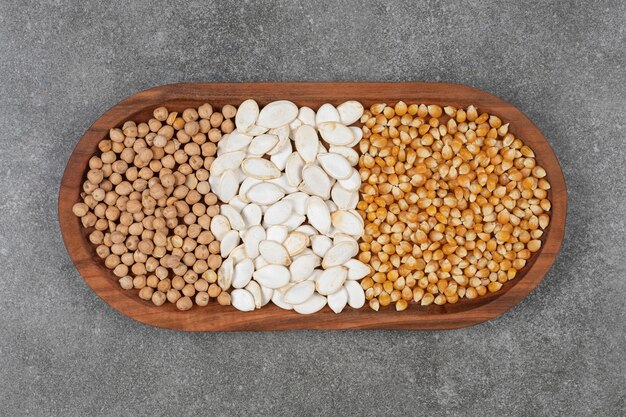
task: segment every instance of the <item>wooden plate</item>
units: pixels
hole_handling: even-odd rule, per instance
[[[193,331],[279,330],[301,329],[448,329],[473,325],[498,316],[519,302],[536,287],[555,259],[563,240],[566,216],[567,196],[564,178],[555,154],[542,134],[522,112],[504,101],[488,93],[461,85],[437,83],[194,83],[162,86],[138,93],[117,104],[98,119],[81,138],[67,164],[59,193],[59,218],[63,237],[70,257],[89,286],[110,305],[123,314],[143,323],[171,329]],[[552,187],[549,194],[552,204],[551,222],[543,238],[542,247],[512,281],[504,285],[499,292],[472,300],[463,299],[456,304],[422,307],[411,302],[407,311],[398,312],[391,306],[376,312],[367,307],[357,310],[347,308],[340,314],[335,314],[327,307],[315,314],[307,316],[283,310],[271,304],[253,312],[240,312],[231,307],[220,306],[213,300],[205,307],[195,307],[185,312],[179,312],[172,303],[159,307],[138,298],[136,290],[124,291],[97,255],[78,219],[72,213],[72,205],[79,201],[79,193],[87,171],[88,160],[97,150],[97,143],[108,134],[110,128],[122,125],[125,120],[147,121],[156,107],[164,105],[170,110],[180,111],[207,102],[218,108],[226,104],[237,105],[247,98],[253,98],[263,105],[278,99],[286,99],[315,109],[327,101],[335,105],[350,99],[361,101],[366,107],[376,102],[394,103],[398,101],[466,107],[471,104],[510,123],[512,132],[535,150],[537,161],[545,168]]]

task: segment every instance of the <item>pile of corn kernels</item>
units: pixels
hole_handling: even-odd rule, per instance
[[[545,170],[537,164],[532,150],[512,134],[497,116],[481,113],[473,105],[465,109],[399,102],[392,106],[374,103],[362,118],[364,136],[360,144],[361,200],[357,207],[365,220],[365,233],[360,244],[359,260],[372,266],[372,275],[361,280],[369,305],[374,311],[393,302],[398,311],[405,310],[412,299],[422,305],[456,303],[463,298],[471,299],[500,290],[503,284],[512,279],[541,246],[541,237],[549,222],[550,204]]]

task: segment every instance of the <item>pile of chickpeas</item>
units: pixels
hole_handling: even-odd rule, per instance
[[[224,306],[230,304],[230,295],[218,285],[216,270],[221,266],[220,244],[210,231],[211,218],[219,213],[218,198],[212,192],[208,180],[210,167],[216,155],[216,144],[223,135],[233,131],[236,108],[227,104],[218,112],[209,104],[203,104],[197,109],[189,108],[180,113],[161,107],[155,109],[152,118],[146,123],[125,122],[121,128],[111,128],[108,137],[98,143],[99,154],[91,157],[80,197],[82,201],[73,205],[73,212],[89,231],[89,239],[96,247],[96,253],[119,280],[120,286],[125,289],[139,289],[139,298],[152,301],[157,307],[167,302],[174,303],[179,310],[188,310],[195,304],[206,307],[211,297]]]
[[[357,207],[365,221],[365,233],[360,244],[359,260],[370,265],[373,272],[361,281],[370,307],[375,310],[393,303],[398,311],[405,310],[411,300],[422,305],[456,303],[462,298],[471,299],[498,291],[522,269],[533,253],[539,250],[544,229],[549,225],[551,204],[547,194],[551,186],[546,179],[546,171],[536,163],[534,152],[509,131],[509,125],[503,123],[497,116],[481,113],[473,105],[465,109],[399,102],[392,106],[380,103],[366,110],[362,118],[364,136],[360,144],[361,199]]]

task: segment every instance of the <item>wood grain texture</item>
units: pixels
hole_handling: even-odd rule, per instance
[[[563,240],[566,218],[567,196],[564,178],[556,156],[543,135],[524,114],[513,106],[486,92],[460,85],[440,83],[194,83],[161,86],[138,93],[117,104],[98,119],[81,138],[67,164],[60,188],[58,206],[61,230],[68,253],[88,285],[111,306],[125,315],[145,324],[177,330],[194,331],[226,331],[316,329],[447,329],[469,326],[498,316],[519,302],[537,286],[555,259]],[[78,219],[72,213],[72,205],[79,201],[79,193],[87,171],[88,160],[97,150],[97,143],[107,135],[110,128],[122,125],[125,120],[148,121],[154,108],[164,105],[171,110],[181,111],[187,107],[197,107],[206,101],[216,107],[226,104],[238,105],[247,98],[253,98],[263,105],[278,99],[285,99],[315,108],[326,102],[336,105],[353,98],[368,106],[375,102],[394,103],[400,99],[408,103],[423,103],[464,107],[473,104],[511,124],[511,132],[519,137],[535,151],[538,163],[544,167],[552,187],[549,194],[552,204],[551,222],[542,239],[542,247],[512,281],[504,285],[502,291],[472,300],[463,300],[453,305],[421,307],[412,302],[405,312],[398,312],[391,306],[376,312],[367,307],[357,310],[347,308],[340,314],[335,314],[328,307],[308,317],[270,305],[253,312],[239,312],[231,306],[222,307],[213,300],[205,307],[194,306],[190,311],[179,312],[172,303],[159,307],[138,298],[136,290],[121,290],[116,278],[97,255]]]

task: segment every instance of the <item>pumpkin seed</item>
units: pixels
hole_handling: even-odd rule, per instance
[[[287,125],[297,117],[298,113],[298,107],[292,102],[284,100],[278,100],[270,103],[264,106],[260,112],[256,124],[270,129],[279,127],[285,125]]]
[[[235,151],[231,152],[225,153],[217,157],[212,163],[210,167],[210,175],[219,178],[225,171],[230,170],[234,170],[239,168],[245,156],[245,151]]]
[[[363,221],[360,215],[354,213],[354,212],[346,210],[338,210],[333,212],[331,216],[332,222],[333,227],[344,233],[354,236],[358,237],[362,236],[364,232],[364,228]]]
[[[256,122],[259,115],[259,107],[255,100],[249,99],[241,103],[238,108],[237,112],[235,116],[235,127],[242,132],[247,132]]]
[[[326,297],[318,294],[313,294],[308,300],[303,303],[293,306],[293,309],[297,312],[301,314],[312,314],[322,309],[326,304]]]
[[[284,247],[286,248],[289,255],[293,256],[297,255],[303,251],[310,243],[309,236],[301,232],[293,231],[288,236],[283,243]]]
[[[236,209],[231,206],[227,204],[220,205],[220,213],[227,218],[232,229],[239,231],[245,230],[245,223],[240,213]]]
[[[327,206],[321,198],[316,196],[312,196],[307,200],[306,207],[306,216],[311,226],[317,229],[320,233],[325,234],[330,230],[331,224],[331,217]]]
[[[317,255],[313,254],[302,254],[294,258],[290,266],[291,280],[293,282],[298,282],[306,280],[311,276],[316,267],[320,265],[320,259]]]
[[[211,232],[218,241],[221,241],[226,233],[231,230],[230,222],[224,215],[218,214],[211,219],[210,228]]]
[[[232,281],[232,288],[244,288],[251,281],[254,270],[254,265],[252,259],[247,258],[235,264]]]
[[[288,181],[291,186],[297,187],[302,180],[302,170],[305,164],[304,160],[301,157],[298,152],[293,152],[287,159],[285,166],[285,171]]]
[[[352,167],[350,163],[345,157],[337,153],[329,152],[330,153],[320,154],[316,157],[323,169],[329,176],[339,180],[344,179],[348,179],[352,173]]]
[[[322,263],[322,267],[325,269],[332,267],[346,264],[348,260],[352,258],[358,254],[359,247],[356,241],[351,242],[347,241],[343,241],[334,245],[329,249],[327,251],[323,258]]]
[[[238,246],[240,242],[240,238],[239,234],[236,230],[232,230],[227,232],[223,238],[220,243],[220,249],[222,258],[227,258],[233,249]]]
[[[286,302],[293,305],[302,304],[307,300],[314,294],[315,290],[315,283],[310,281],[302,281],[290,287],[285,293],[283,299]]]
[[[370,267],[357,259],[350,259],[344,264],[348,269],[348,279],[353,280],[359,280],[365,277],[371,273]]]
[[[302,176],[303,180],[302,185],[303,189],[310,192],[312,194],[320,197],[326,200],[330,197],[330,193],[331,183],[330,179],[323,169],[316,165],[307,162],[302,171]]]
[[[258,157],[250,157],[242,160],[241,168],[246,175],[262,180],[268,180],[280,177],[281,175],[281,171],[272,161]]]
[[[289,266],[291,263],[291,259],[288,253],[286,248],[281,244],[275,241],[269,240],[265,240],[260,242],[259,247],[259,251],[261,255],[267,262],[271,264]]]
[[[316,235],[310,237],[310,241],[311,241],[313,252],[321,258],[325,256],[327,252],[333,245],[333,241],[329,237],[322,235]]]
[[[257,258],[259,255],[259,243],[266,239],[266,232],[264,228],[260,225],[256,225],[249,228],[245,231],[242,237],[245,246],[245,250],[248,256],[252,258]]]
[[[260,225],[262,217],[262,212],[260,207],[254,203],[250,203],[243,208],[241,212],[241,215],[245,223],[246,228],[249,228],[253,226]],[[232,199],[231,201],[231,207],[232,205]]]
[[[332,311],[336,313],[340,313],[345,307],[348,301],[348,294],[344,287],[343,287],[334,293],[327,296],[327,300],[328,304]]]
[[[324,270],[317,280],[315,285],[318,293],[322,295],[330,295],[340,290],[347,278],[347,268],[340,266],[335,266]]]
[[[354,141],[354,135],[350,129],[346,126],[339,122],[325,122],[317,125],[317,127],[322,138],[325,141],[331,145],[340,146],[344,146],[348,145]]]
[[[265,154],[275,147],[278,143],[278,138],[276,135],[268,134],[265,134],[254,137],[251,141],[248,148],[248,153],[252,155],[260,156]]]
[[[246,193],[248,200],[254,203],[262,205],[267,205],[272,204],[276,202],[284,197],[284,193],[282,189],[278,186],[274,184],[266,182],[262,182],[251,186]]]
[[[315,127],[315,121],[316,115],[315,111],[308,107],[304,106],[300,108],[298,114],[298,118],[303,124],[308,125]]]
[[[364,109],[362,104],[357,101],[351,100],[343,103],[337,106],[337,110],[340,117],[341,122],[346,125],[352,124],[359,120],[363,114]]]
[[[290,217],[292,212],[293,202],[289,200],[284,199],[275,203],[268,208],[265,213],[263,217],[264,222],[268,225],[272,225],[283,224]]]
[[[250,280],[244,289],[249,292],[252,296],[254,300],[254,306],[258,309],[262,307],[262,306],[266,304],[265,299],[262,288],[256,281]]]
[[[365,294],[363,289],[360,284],[356,281],[352,280],[345,281],[344,287],[348,294],[348,305],[353,308],[358,309],[362,307],[365,303]]]
[[[256,270],[253,274],[253,278],[263,287],[274,289],[279,288],[289,283],[290,277],[289,269],[281,265],[268,265]]]
[[[339,113],[335,107],[332,104],[326,103],[319,108],[316,114],[315,122],[318,127],[321,123],[330,122],[340,122],[341,119]]]
[[[233,260],[229,258],[229,259],[224,260],[218,271],[217,275],[218,275],[217,283],[220,288],[225,291],[229,289],[231,285],[234,271],[234,267]]]
[[[311,162],[315,161],[319,148],[319,140],[315,128],[309,125],[302,125],[295,131],[294,138],[295,146],[298,153],[305,162]]]
[[[253,311],[255,308],[255,304],[254,299],[251,293],[244,289],[236,289],[231,292],[231,304],[237,309],[241,311]]]
[[[287,238],[289,231],[287,227],[283,225],[274,225],[266,229],[266,240],[272,240],[276,242],[281,243]]]

